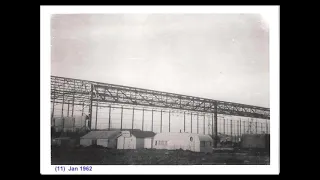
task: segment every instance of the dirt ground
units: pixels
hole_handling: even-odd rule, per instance
[[[100,147],[92,147],[66,148],[52,147],[51,155],[52,165],[123,165],[247,165],[270,165],[269,155],[259,152],[250,152],[230,150],[225,150],[213,151],[213,153],[206,154],[180,150],[156,150],[152,149],[130,150],[109,149]]]

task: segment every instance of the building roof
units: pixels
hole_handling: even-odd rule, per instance
[[[92,131],[87,134],[81,137],[81,138],[86,139],[110,139],[117,138],[120,134],[121,136],[121,132],[119,131]]]
[[[131,134],[135,136],[137,138],[141,138],[154,137],[155,135],[155,133],[151,131],[132,131],[132,133]]]
[[[201,141],[213,141],[211,137],[208,135],[199,134],[191,133],[185,133],[169,132],[171,133],[168,132],[164,133],[157,133],[154,138],[154,139],[158,140],[178,140],[180,141],[185,140],[189,141],[190,137],[197,138]]]
[[[119,128],[111,128],[110,130],[107,129],[103,129],[103,131],[130,131],[131,133],[132,129],[122,129],[122,130]],[[133,131],[142,131],[139,129],[133,129]]]
[[[213,139],[208,135],[198,135],[199,140],[202,141],[208,141],[206,142],[210,141],[208,142],[213,142]]]

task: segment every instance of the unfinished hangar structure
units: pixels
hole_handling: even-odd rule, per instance
[[[102,125],[106,125],[105,129],[109,130],[113,128],[116,128],[121,130],[129,126],[133,129],[137,128],[143,131],[147,130],[160,133],[167,132],[179,132],[179,130],[173,130],[172,123],[177,121],[172,114],[177,113],[183,122],[179,128],[182,132],[186,132],[211,135],[213,138],[218,137],[218,130],[224,134],[228,134],[232,137],[238,136],[240,138],[242,133],[269,134],[269,127],[270,109],[267,108],[223,101],[158,91],[138,88],[84,80],[53,76],[51,76],[51,105],[52,118],[57,117],[74,117],[75,113],[81,113],[81,116],[88,116],[88,127],[93,130],[101,129]],[[129,111],[131,114],[130,124],[125,122],[123,111]],[[148,122],[149,124],[147,129],[145,116],[146,112],[152,114]],[[100,112],[104,109],[109,110],[105,117],[101,117]],[[113,110],[119,110],[120,117],[115,118],[115,114]],[[227,119],[226,117],[235,117],[238,119]],[[137,118],[141,119],[142,123],[137,123]],[[218,119],[218,114],[224,117]],[[158,120],[153,116],[159,115]],[[142,116],[137,117],[141,111]],[[107,121],[100,124],[103,119]],[[215,148],[217,141],[214,141]]]

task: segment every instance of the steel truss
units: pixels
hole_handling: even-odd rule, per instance
[[[103,104],[124,104],[138,106],[144,106],[182,110],[187,111],[195,111],[205,113],[211,113],[235,116],[251,117],[253,118],[270,119],[270,109],[268,108],[253,106],[242,104],[209,99],[170,93],[157,91],[131,87],[110,84],[76,79],[53,76],[51,76],[51,103],[65,103],[72,102],[73,105],[80,105],[84,104],[91,109],[93,105],[103,106]]]

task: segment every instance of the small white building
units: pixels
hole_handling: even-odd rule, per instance
[[[117,139],[121,134],[121,132],[119,131],[92,131],[87,134],[81,137],[80,140],[80,145],[84,146],[97,145],[110,148],[117,148]]]
[[[212,152],[213,143],[213,139],[208,135],[197,134],[187,133],[160,133],[155,135],[153,144],[153,148],[158,149],[163,149],[174,150],[179,149],[188,150],[196,152]]]
[[[133,132],[127,131],[122,131],[122,135],[118,137],[117,148],[118,149],[141,149],[145,148],[147,149],[151,149],[153,144],[153,138],[155,135],[155,133],[151,131],[131,131]]]

